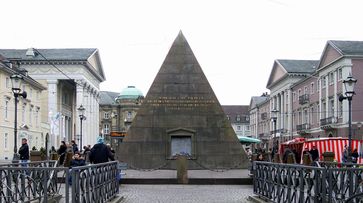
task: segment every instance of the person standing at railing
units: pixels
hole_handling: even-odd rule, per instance
[[[91,163],[95,164],[108,162],[110,160],[114,161],[114,157],[110,149],[104,144],[104,140],[102,137],[98,137],[97,140],[97,144],[95,144],[92,148],[90,152],[89,158]]]
[[[27,143],[27,139],[26,138],[22,138],[22,145],[19,149],[18,154],[19,152],[21,162],[28,162],[29,158],[29,147]]]
[[[59,148],[57,152],[60,157],[59,158],[59,165],[63,165],[65,158],[67,149],[67,145],[66,145],[65,141],[60,142],[62,143]]]
[[[315,143],[312,147],[312,150],[311,148],[310,153],[312,158],[312,162],[313,161],[316,162],[314,161],[319,161],[319,153],[318,148],[317,150]]]
[[[359,155],[357,149],[354,149],[351,155],[352,157],[352,163],[357,164]]]

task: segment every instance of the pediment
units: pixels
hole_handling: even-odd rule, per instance
[[[269,89],[270,89],[270,87],[278,81],[282,79],[287,73],[287,72],[282,65],[277,62],[277,59],[274,63],[272,70],[270,74],[268,82],[266,87]]]
[[[175,128],[173,129],[167,130],[167,134],[180,135],[191,134],[195,134],[196,131],[191,129],[183,128]]]
[[[339,51],[329,44],[329,41],[326,45],[324,50],[320,59],[320,62],[318,68],[319,69],[331,63],[341,57],[342,55]]]
[[[105,81],[105,77],[101,61],[101,60],[98,49],[87,59],[87,61],[89,64],[89,68],[90,68],[92,73],[96,75],[100,80],[100,82]]]

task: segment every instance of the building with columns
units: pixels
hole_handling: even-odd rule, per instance
[[[259,135],[270,135],[270,139],[276,137],[280,143],[297,137],[313,138],[320,137],[348,137],[348,125],[349,113],[347,100],[339,101],[339,96],[344,94],[345,91],[343,81],[350,74],[358,81],[354,88],[355,94],[352,100],[352,117],[353,139],[363,139],[362,134],[363,115],[359,112],[363,111],[363,70],[363,41],[328,41],[319,60],[275,60],[267,85],[267,87],[270,91],[270,96],[268,99],[269,112],[267,113],[271,123],[269,130],[265,129],[260,133],[256,130],[257,126],[263,125],[263,121],[256,119],[262,117],[262,113],[257,111],[256,102],[251,99],[250,111],[251,121],[251,133],[252,137],[263,138]],[[274,136],[274,131],[271,119],[272,117],[271,113],[273,109],[277,110],[276,129],[276,136]]]
[[[40,95],[46,88],[38,82],[26,75],[27,73],[18,69],[17,65],[12,63],[0,55],[0,131],[0,160],[8,160],[13,158],[14,152],[14,145],[17,147],[16,151],[21,147],[21,138],[25,138],[28,140],[28,144],[30,148],[36,147],[38,149],[45,146],[45,138],[49,129],[49,125],[41,122],[41,115],[44,110],[41,104]],[[28,97],[18,96],[17,109],[17,140],[14,139],[15,111],[15,98],[12,89],[11,76],[15,74],[20,74],[23,78],[21,88],[21,92],[26,91]]]
[[[26,69],[31,77],[47,88],[47,90],[42,92],[40,99],[41,106],[45,109],[42,113],[41,117],[42,123],[49,123],[49,146],[53,146],[58,147],[61,141],[65,141],[76,140],[79,144],[82,139],[82,145],[90,144],[94,144],[99,133],[98,126],[94,124],[99,123],[99,99],[100,83],[105,81],[103,69],[98,49],[32,49],[1,49],[0,53],[13,62],[18,64],[20,68]],[[82,105],[85,109],[85,114],[86,120],[83,120],[83,128],[80,130],[80,116],[77,110]],[[80,138],[81,130],[83,136]]]

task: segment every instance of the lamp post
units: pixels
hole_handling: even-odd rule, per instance
[[[79,105],[81,106],[77,109],[79,113],[80,123],[80,150],[82,150],[82,136],[83,138],[82,133],[82,121],[85,120],[86,120],[86,116],[84,116],[85,108],[84,109],[83,105]]]
[[[23,76],[17,73],[15,74],[14,74],[9,78],[11,78],[12,86],[12,91],[14,95],[14,104],[15,108],[14,123],[14,150],[13,161],[15,162],[19,160],[19,158],[17,152],[17,107],[18,97],[21,96],[25,99],[27,97],[27,93],[25,91],[21,92],[21,84],[23,80]]]
[[[274,148],[278,147],[275,145],[277,145],[276,141],[277,143],[276,138],[276,132],[277,126],[276,128],[277,122],[277,115],[279,111],[275,108],[272,110],[271,111],[271,120],[272,120],[274,125],[273,129],[274,135],[274,146],[275,144]]]
[[[355,95],[354,89],[355,83],[358,81],[352,77],[350,73],[349,76],[343,82],[345,89],[345,96],[341,95],[339,97],[339,101],[341,102],[345,99],[349,100],[348,101],[348,110],[349,114],[348,123],[349,128],[348,133],[349,144],[348,145],[348,162],[351,163],[352,159],[351,160],[352,147],[351,149],[352,143],[352,123],[351,119],[352,116],[351,103],[354,93]]]

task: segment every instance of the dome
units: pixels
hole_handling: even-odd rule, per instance
[[[124,88],[116,99],[118,100],[119,99],[137,99],[141,97],[143,97],[143,95],[141,91],[138,89],[134,87],[136,86],[129,86],[126,88]]]

